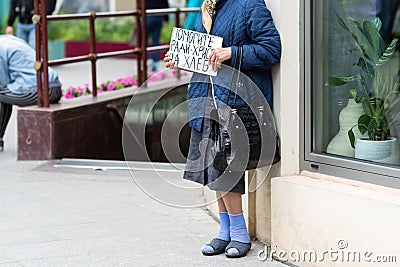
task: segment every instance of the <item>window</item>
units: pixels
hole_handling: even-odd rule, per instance
[[[317,168],[322,172],[392,186],[400,181],[392,179],[400,177],[400,136],[400,91],[399,84],[400,58],[398,52],[399,45],[390,56],[390,60],[384,63],[374,64],[379,58],[384,59],[378,48],[383,51],[400,32],[400,0],[316,0],[312,1],[304,1],[305,18],[305,55],[304,82],[305,86],[304,103],[304,130],[303,165],[304,169]],[[387,111],[387,116],[382,116],[383,126],[390,124],[390,127],[375,127],[378,109]],[[384,136],[386,131],[389,141],[369,141],[368,134],[378,137]],[[356,149],[352,148],[348,134],[349,129],[353,129]],[[383,40],[381,45],[377,34],[373,36],[372,25],[379,25],[379,34]],[[341,86],[334,86],[346,80],[336,77],[359,77]],[[346,28],[355,33],[362,50],[347,31]],[[357,27],[355,20],[359,21],[366,38],[363,38]],[[369,51],[366,41],[377,42],[376,46],[368,44],[377,51]],[[376,17],[381,20],[380,26]],[[363,21],[371,21],[371,23],[363,23]],[[356,101],[352,98],[356,94]],[[366,103],[356,103],[361,101]]]

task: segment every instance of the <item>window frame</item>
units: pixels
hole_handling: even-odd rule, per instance
[[[315,172],[331,175],[374,184],[395,188],[400,188],[400,166],[397,168],[382,164],[355,159],[351,159],[343,156],[312,152],[314,131],[313,124],[314,119],[312,111],[313,107],[312,87],[313,75],[312,69],[313,57],[313,40],[314,11],[313,2],[318,0],[310,1],[300,0],[301,12],[301,36],[300,59],[301,59],[300,88],[300,169]]]

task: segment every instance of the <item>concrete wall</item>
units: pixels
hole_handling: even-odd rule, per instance
[[[400,217],[400,190],[388,188],[320,175],[306,173],[301,176],[290,176],[272,179],[272,250],[287,252],[284,259],[296,259],[296,264],[302,266],[398,266],[400,259],[400,242],[398,238],[400,231],[399,223]],[[396,256],[397,264],[391,259],[392,263],[378,263],[380,256],[385,256],[387,261],[392,256]],[[311,258],[305,251],[316,253]],[[298,255],[302,255],[301,260],[297,261]]]
[[[299,170],[299,126],[300,80],[300,2],[291,0],[266,0],[267,5],[273,16],[275,24],[281,34],[282,48],[282,54],[281,63],[273,69],[274,95],[274,112],[278,129],[281,139],[281,162],[272,167],[268,172],[259,170],[256,173],[256,180],[259,185],[254,193],[250,193],[248,197],[248,207],[250,219],[249,230],[255,237],[268,244],[271,240],[271,178],[286,175],[298,174]]]
[[[299,114],[300,92],[300,0],[269,0],[268,3],[274,8],[272,11],[276,25],[281,34],[282,48],[282,56],[280,65],[274,69],[274,112],[282,141],[281,148],[282,159],[281,164],[281,175],[297,174],[299,170]]]

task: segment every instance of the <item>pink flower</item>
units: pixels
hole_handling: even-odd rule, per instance
[[[133,77],[129,76],[127,77],[125,78],[127,79],[125,79],[128,85],[131,86],[136,86],[137,84],[137,83],[134,79]]]
[[[107,86],[107,90],[110,91],[115,90],[116,86],[114,82],[113,84],[112,82]]]
[[[74,98],[74,97],[71,90],[68,90],[65,95],[65,98],[68,99]]]
[[[124,84],[125,78],[119,78],[115,81],[118,83],[120,83]]]
[[[153,74],[155,73],[153,73],[150,78],[150,79],[148,80],[153,82],[162,80],[166,78],[166,74],[165,72],[162,72],[158,73]]]
[[[172,71],[172,75],[173,77],[177,77],[178,75],[178,71],[174,69]],[[188,72],[184,71],[181,70],[180,73],[183,77],[184,76],[188,75]]]
[[[124,78],[123,78],[121,83],[125,85],[123,86],[131,86],[133,82],[133,78],[129,76]]]
[[[112,91],[132,86],[136,86],[137,84],[134,76],[130,76],[126,77],[121,77],[113,81],[109,81],[102,83],[98,86],[97,85],[97,89],[98,95],[107,91]],[[67,99],[71,98],[75,98],[84,95],[92,95],[92,89],[89,84],[90,83],[86,83],[82,86],[76,87],[72,86],[63,92],[63,94]],[[157,73],[151,72],[151,76],[150,81],[160,81],[166,77],[166,73]]]

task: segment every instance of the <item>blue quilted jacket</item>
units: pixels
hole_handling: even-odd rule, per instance
[[[279,34],[273,22],[270,12],[267,8],[264,0],[217,0],[216,9],[210,34],[223,37],[223,47],[231,47],[232,58],[223,64],[236,68],[239,66],[234,63],[236,52],[240,47],[243,47],[243,53],[241,71],[251,78],[261,91],[272,108],[272,87],[271,68],[280,61],[281,53],[281,44]],[[188,90],[189,98],[189,125],[197,131],[201,131],[205,106],[204,100],[207,96],[208,90],[208,84],[200,81],[206,81],[210,78],[204,75],[194,73]],[[218,86],[215,81],[215,95],[218,100],[225,102],[228,94],[228,90],[222,86]],[[205,33],[206,31],[200,18],[196,31]],[[232,107],[234,100],[233,94],[229,94],[229,99],[228,104]],[[241,105],[244,101],[239,98],[236,103]]]

